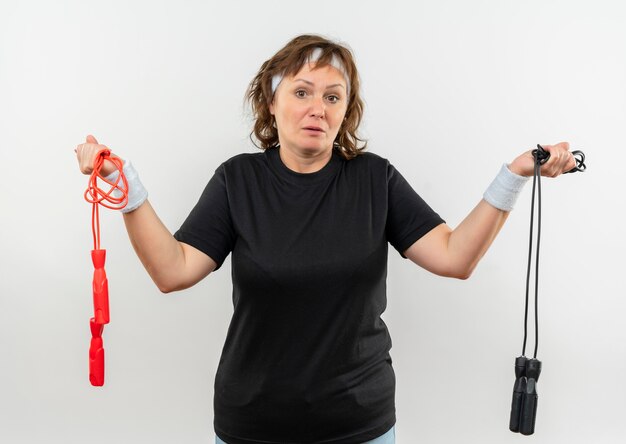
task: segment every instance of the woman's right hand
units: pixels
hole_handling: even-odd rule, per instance
[[[83,174],[88,175],[92,174],[94,162],[97,154],[104,149],[108,149],[106,146],[98,143],[94,136],[88,135],[86,138],[86,142],[77,146],[75,150],[80,170]],[[112,173],[117,169],[113,163],[106,159],[101,170],[102,176],[107,176]],[[112,153],[111,154],[112,157],[119,157]]]

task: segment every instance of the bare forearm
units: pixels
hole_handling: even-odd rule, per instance
[[[496,237],[508,217],[509,213],[495,208],[489,204],[485,200],[481,200],[478,204],[470,213],[450,234],[448,246],[448,251],[455,266],[460,272],[459,274],[465,277],[469,276],[488,249]]]
[[[161,291],[169,291],[177,286],[177,282],[185,267],[185,256],[181,245],[160,220],[149,201],[145,201],[140,207],[131,212],[124,214],[124,220],[130,240],[136,253],[152,279]]]

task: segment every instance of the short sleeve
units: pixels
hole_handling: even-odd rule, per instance
[[[387,238],[391,245],[404,257],[403,253],[415,242],[444,221],[415,191],[406,180],[393,166],[389,164],[387,170],[388,198],[388,211],[386,225],[386,232]]]
[[[233,248],[236,238],[230,210],[224,165],[221,165],[217,170],[205,188],[199,200],[180,228],[174,235],[177,240],[190,245],[211,257],[217,264],[216,270],[220,267]]]

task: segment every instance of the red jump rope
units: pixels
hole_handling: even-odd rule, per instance
[[[123,160],[117,157],[112,157],[109,149],[102,149],[96,156],[92,173],[89,179],[88,187],[84,194],[85,200],[92,204],[92,228],[94,244],[91,256],[94,267],[93,282],[93,293],[94,315],[90,320],[90,326],[92,337],[89,352],[89,380],[93,386],[104,386],[104,351],[102,335],[105,324],[109,323],[108,282],[105,269],[106,250],[100,248],[99,205],[111,209],[122,209],[127,205],[128,197],[128,182],[123,173]],[[106,159],[111,161],[119,171],[119,175],[115,181],[109,181],[100,173]],[[110,189],[106,192],[98,186],[98,178],[110,186]]]

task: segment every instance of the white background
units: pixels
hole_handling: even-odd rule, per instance
[[[229,264],[187,292],[163,295],[153,284],[130,247],[120,215],[103,210],[101,224],[110,285],[111,323],[105,327],[106,385],[100,389],[88,383],[89,319],[92,315],[90,206],[82,199],[88,178],[79,173],[73,150],[90,133],[136,166],[161,219],[173,232],[180,226],[218,164],[237,153],[256,151],[247,138],[252,124],[243,101],[244,90],[262,63],[293,37],[302,33],[317,33],[346,43],[353,49],[362,79],[366,110],[362,131],[371,151],[388,158],[451,226],[456,226],[478,201],[500,166],[536,144],[566,141],[587,154],[588,172],[543,181],[543,220],[540,292],[540,358],[543,362],[535,436],[527,438],[508,431],[514,360],[521,352],[530,193],[528,185],[504,229],[469,281],[458,281],[432,276],[390,250],[386,321],[394,341],[392,355],[397,376],[397,443],[622,443],[624,438],[626,379],[624,187],[624,132],[626,117],[626,5],[620,1],[326,1],[1,1],[0,11],[0,443],[212,443],[212,402],[214,376],[231,313]]]

